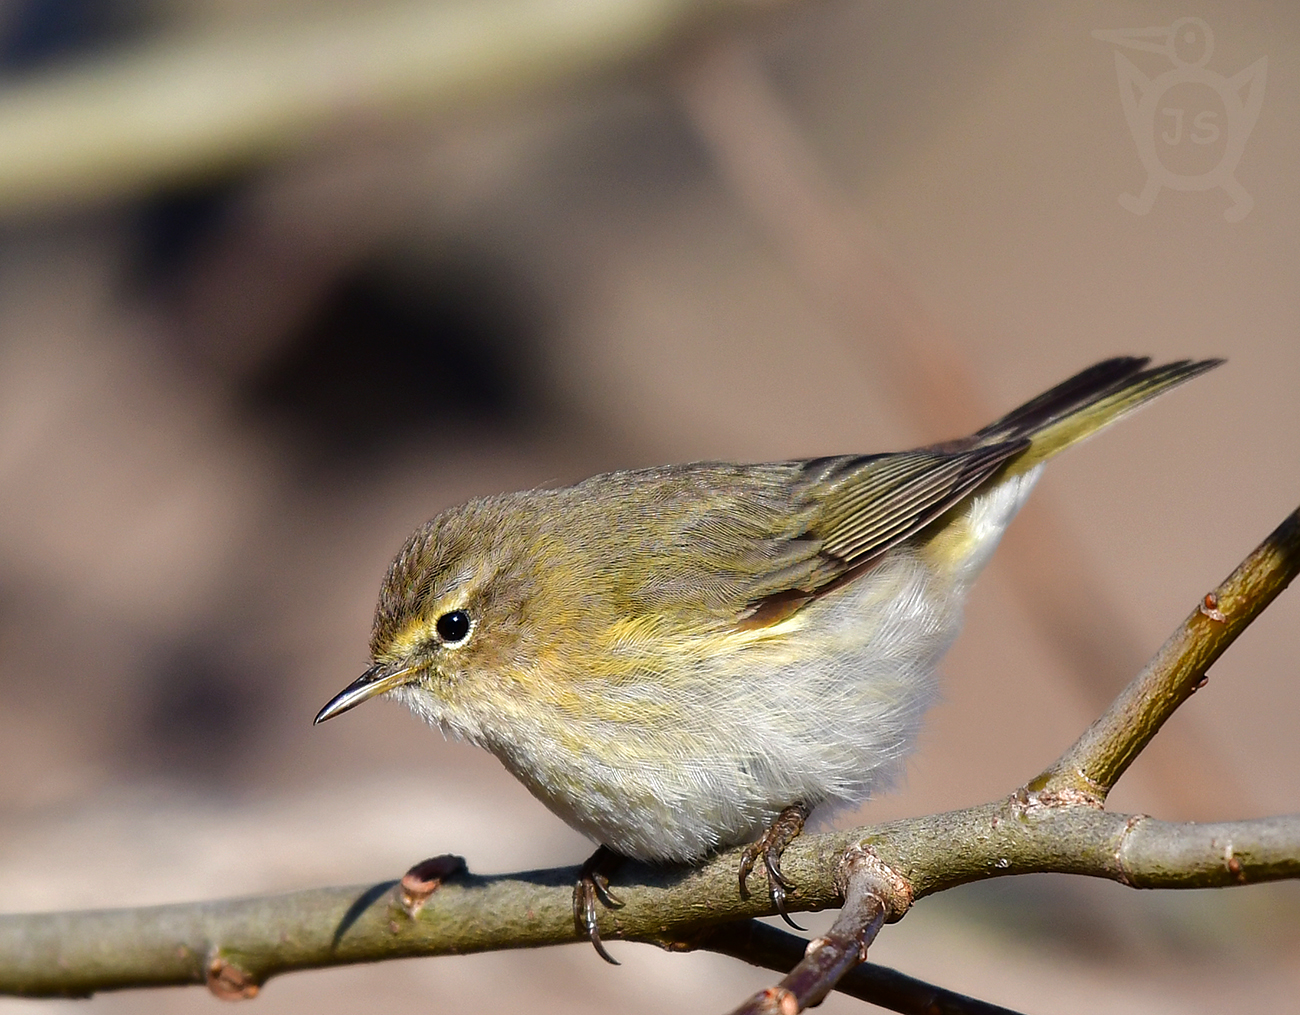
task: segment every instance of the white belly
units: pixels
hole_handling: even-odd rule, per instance
[[[590,724],[569,741],[585,745],[580,752],[548,736],[540,726],[522,737],[515,721],[507,738],[485,730],[481,741],[542,800],[575,828],[622,854],[643,859],[693,860],[716,848],[751,840],[785,807],[795,802],[834,806],[858,802],[893,780],[934,695],[934,669],[959,627],[959,599],[942,592],[931,569],[913,554],[891,555],[873,572],[813,602],[766,639],[756,639],[741,651],[707,661],[672,689],[671,719],[664,719],[664,686],[659,680],[620,688],[624,703],[642,696],[659,719],[648,724]]]

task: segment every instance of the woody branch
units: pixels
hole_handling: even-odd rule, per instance
[[[1105,794],[1178,705],[1199,687],[1210,665],[1300,571],[1300,509],[1290,515],[1221,585],[1203,599],[1147,667],[1095,724],[1047,771],[1008,797],[971,808],[794,840],[782,865],[797,887],[788,904],[793,910],[818,910],[844,904],[846,858],[869,856],[896,883],[876,890],[893,920],[903,916],[907,898],[919,898],[976,880],[1035,872],[1063,872],[1104,878],[1143,888],[1206,888],[1300,877],[1300,815],[1208,824],[1174,823],[1102,810]],[[413,915],[395,882],[320,889],[277,896],[104,911],[0,915],[0,993],[30,996],[79,996],[112,989],[205,983],[223,996],[251,996],[268,978],[288,971],[394,958],[561,944],[576,940],[570,904],[576,868],[477,877],[447,863],[448,877]],[[712,928],[771,914],[771,904],[758,892],[742,898],[735,879],[740,850],[729,850],[690,870],[628,864],[618,880],[624,907],[600,914],[602,936],[651,942],[675,949],[702,947],[743,955],[747,949]],[[771,947],[755,947],[746,956],[761,964],[778,965]],[[864,925],[879,923],[864,902]]]

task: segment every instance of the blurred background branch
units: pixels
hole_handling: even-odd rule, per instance
[[[780,0],[480,0],[409,0],[371,5],[251,30],[211,32],[199,37],[167,37],[119,53],[33,74],[0,89],[0,214],[139,196],[160,185],[198,182],[249,163],[280,157],[340,129],[414,117],[466,116],[476,104],[570,84],[597,71],[622,70],[720,19],[777,6]]]
[[[733,40],[711,48],[681,79],[684,104],[733,195],[761,226],[830,319],[848,353],[882,374],[895,410],[909,416],[921,440],[945,441],[998,414],[982,392],[958,342],[928,313],[876,227],[831,181],[749,51]],[[1017,597],[1060,658],[1081,696],[1099,709],[1141,667],[1143,656],[1138,638],[1117,600],[1110,596],[1049,495],[1036,497],[1028,504],[998,559],[1011,577]],[[1218,814],[1248,798],[1248,792],[1222,763],[1216,747],[1192,725],[1173,730],[1156,765],[1162,794],[1179,810]]]

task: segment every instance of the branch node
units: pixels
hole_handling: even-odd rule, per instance
[[[1243,869],[1243,866],[1239,858],[1234,855],[1233,843],[1230,839],[1226,844],[1224,850],[1225,867],[1238,883],[1243,884],[1247,883],[1248,878]]]
[[[415,918],[428,900],[444,882],[467,871],[467,863],[463,857],[453,854],[443,854],[423,861],[411,867],[402,878],[397,888],[398,902],[410,918]]]
[[[814,954],[819,950],[827,945],[829,941],[826,937],[822,936],[813,939],[809,941],[805,949],[804,956],[808,957]]]
[[[1227,616],[1219,609],[1219,603],[1218,598],[1215,592],[1211,591],[1205,595],[1203,600],[1199,607],[1200,613],[1210,619],[1219,623],[1227,623]]]
[[[218,952],[214,952],[209,960],[206,971],[206,985],[211,994],[218,999],[229,1001],[252,999],[259,993],[260,986],[248,971],[230,961]]]
[[[840,860],[836,873],[836,885],[842,895],[848,896],[851,883],[864,882],[869,885],[870,892],[880,899],[886,910],[887,922],[898,922],[912,905],[914,893],[911,883],[905,876],[881,860],[872,848],[860,842],[852,845],[845,850]]]
[[[1134,830],[1149,818],[1144,814],[1135,814],[1128,817],[1123,829],[1118,837],[1115,850],[1113,855],[1118,873],[1117,881],[1127,886],[1134,887],[1135,883],[1125,862],[1124,855]]]
[[[1104,809],[1104,799],[1095,793],[1069,785],[1026,792],[1022,790],[1015,795],[1014,801],[1027,815],[1040,808],[1085,807],[1096,810]]]
[[[756,999],[755,1012],[765,1015],[770,1012],[774,1015],[798,1015],[800,1008],[799,1003],[793,992],[783,987],[777,986],[766,988]]]

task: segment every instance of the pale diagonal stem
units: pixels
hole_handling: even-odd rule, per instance
[[[1201,686],[1209,667],[1300,572],[1300,508],[1287,517],[1191,614],[1105,712],[1054,765],[1029,784],[1029,790],[1049,792],[1075,791],[1103,802],[1111,788],[1173,712]]]
[[[484,104],[506,102],[643,61],[718,23],[731,23],[779,5],[779,0],[757,5],[739,0],[594,0],[577,4],[560,0],[478,0],[474,3],[398,0],[392,3],[351,5],[340,14],[239,32],[213,31],[201,36],[159,38],[122,52],[96,56],[0,85],[0,217],[41,209],[137,196],[161,184],[199,180],[243,165],[278,158],[358,122],[358,116],[410,116],[422,122],[453,117]]]

